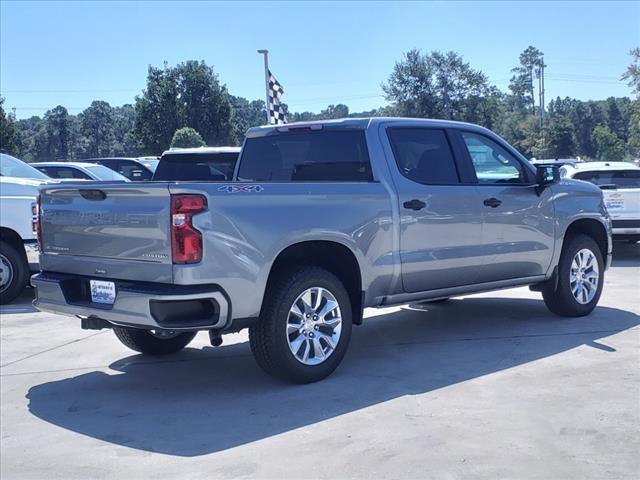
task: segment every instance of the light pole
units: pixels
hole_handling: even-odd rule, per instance
[[[264,59],[265,81],[265,86],[266,100],[265,107],[267,120],[267,124],[270,124],[269,97],[270,99],[269,90],[269,78],[268,55],[268,49],[261,49],[256,51],[263,55]]]

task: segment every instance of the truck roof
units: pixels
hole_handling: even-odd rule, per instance
[[[180,148],[175,147],[170,149],[163,152],[163,155],[168,154],[174,155],[175,154],[182,154],[186,153],[191,154],[205,154],[228,153],[239,153],[242,147],[232,146],[221,146],[219,147],[202,147]]]
[[[335,128],[354,128],[365,129],[380,123],[409,122],[414,122],[429,126],[450,127],[459,127],[464,126],[470,128],[489,132],[489,130],[474,124],[449,120],[430,119],[405,117],[366,117],[362,118],[348,118],[299,122],[275,125],[267,125],[249,128],[245,136],[252,137],[263,136],[275,131],[284,132],[294,129],[301,129],[305,128],[314,129],[320,129],[326,127]]]
[[[39,166],[46,167],[44,166],[57,167],[63,167],[67,166],[74,167],[81,167],[83,168],[96,167],[95,163],[76,161],[53,161],[49,162],[35,162],[30,164],[33,166]]]
[[[585,162],[577,163],[572,166],[565,166],[566,170],[585,171],[612,170],[626,170],[631,169],[636,170],[640,170],[640,168],[632,163],[628,162],[620,161],[615,161],[605,162],[599,161],[601,162]]]

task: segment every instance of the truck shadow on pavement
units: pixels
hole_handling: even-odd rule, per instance
[[[407,395],[422,394],[522,365],[579,347],[597,349],[589,355],[615,355],[616,350],[607,345],[606,337],[638,325],[640,318],[634,313],[600,306],[591,316],[578,319],[564,319],[550,315],[540,300],[484,297],[450,301],[439,305],[420,305],[368,318],[362,328],[355,328],[350,349],[341,367],[328,379],[311,385],[287,385],[271,379],[256,366],[245,343],[198,350],[189,348],[170,357],[150,358],[134,354],[111,364],[112,374],[96,371],[31,387],[27,395],[30,413],[49,423],[103,441],[140,450],[184,457],[198,456],[225,450],[311,425]],[[348,443],[348,439],[323,437],[325,441]],[[376,428],[375,424],[363,423],[358,428]]]

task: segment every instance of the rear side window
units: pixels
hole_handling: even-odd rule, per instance
[[[52,178],[65,179],[80,179],[93,180],[90,176],[83,172],[75,168],[69,167],[37,167],[42,171]]]
[[[603,170],[599,171],[588,171],[576,173],[573,178],[575,179],[587,181],[599,186],[606,185],[614,185],[619,189],[640,188],[640,170]]]
[[[302,182],[325,181],[372,181],[372,173],[363,130],[331,130],[282,133],[254,138],[249,138],[245,141],[238,176],[239,181],[278,181],[282,182],[297,181]]]
[[[443,130],[420,128],[390,128],[389,137],[398,167],[405,176],[416,182],[424,184],[454,184],[459,183],[459,177],[449,143]]]
[[[172,153],[163,155],[153,177],[153,181],[201,181],[205,182],[220,181],[231,181],[239,153],[232,152],[230,153]]]

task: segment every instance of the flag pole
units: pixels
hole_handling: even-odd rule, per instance
[[[257,50],[257,52],[263,55],[264,59],[265,78],[265,82],[266,100],[265,106],[267,121],[267,125],[270,124],[269,96],[269,78],[268,55],[268,50],[264,49]]]

